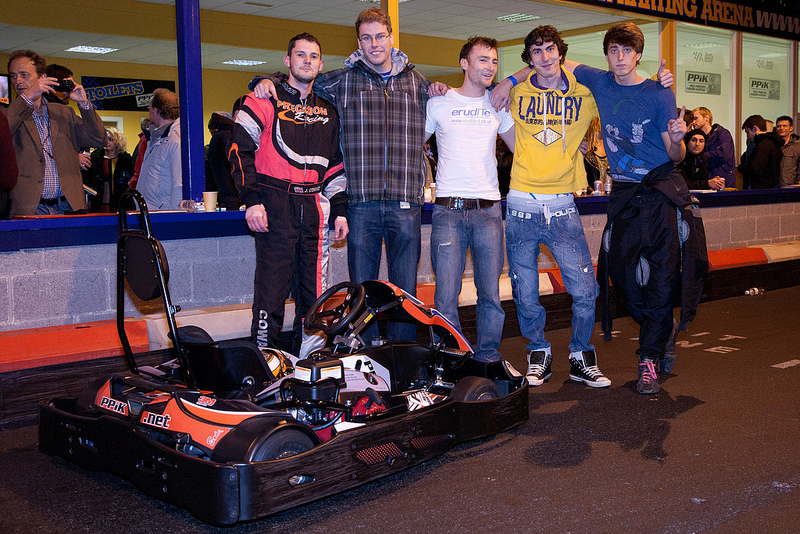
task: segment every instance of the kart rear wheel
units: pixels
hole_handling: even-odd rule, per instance
[[[254,462],[275,460],[288,458],[309,450],[314,447],[314,444],[308,435],[297,429],[283,429],[271,434],[254,448],[248,461]]]
[[[457,401],[481,401],[495,399],[500,397],[500,392],[494,382],[486,378],[474,376],[467,376],[457,381],[455,386],[448,397]]]

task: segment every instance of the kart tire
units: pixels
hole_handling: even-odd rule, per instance
[[[314,443],[306,434],[299,430],[290,428],[279,430],[271,434],[254,448],[250,456],[247,461],[254,462],[275,460],[288,458],[309,450],[314,447]]]
[[[449,396],[452,399],[458,401],[481,401],[495,399],[501,396],[499,390],[493,381],[485,378],[474,376],[467,376],[455,382],[456,384]]]

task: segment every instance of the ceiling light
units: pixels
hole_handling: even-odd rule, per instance
[[[762,54],[757,56],[758,58],[767,59],[783,57],[787,57],[787,53],[765,53],[767,54]]]
[[[538,16],[519,13],[515,13],[513,14],[497,17],[496,20],[507,22],[519,23],[524,22],[532,21],[541,19],[543,17]]]
[[[244,4],[246,5],[250,5],[259,7],[270,8],[274,6],[271,4],[267,4],[255,2],[245,1]]]
[[[67,52],[74,52],[96,54],[105,54],[119,50],[115,48],[96,47],[92,46],[79,45],[65,50]]]
[[[377,4],[381,3],[381,0],[360,0],[360,1],[368,3]],[[399,0],[399,4],[407,3],[408,2],[412,0]]]
[[[240,66],[253,66],[262,64],[266,63],[265,61],[251,60],[236,59],[232,60],[224,61],[223,64],[235,65]]]
[[[720,47],[727,46],[722,44],[709,42],[702,43],[697,43],[687,44],[683,47],[694,49],[704,49]]]

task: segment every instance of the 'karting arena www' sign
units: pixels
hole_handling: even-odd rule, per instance
[[[652,15],[692,23],[795,40],[800,40],[800,19],[797,12],[781,6],[777,0],[601,0],[571,0],[578,3],[616,9],[624,11]]]
[[[175,92],[175,82],[163,80],[151,80],[81,76],[81,82],[86,92],[88,99],[94,103],[97,109],[102,110],[135,111],[147,111],[154,89],[163,88]]]

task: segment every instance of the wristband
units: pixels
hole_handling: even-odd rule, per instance
[[[513,75],[511,75],[506,78],[511,81],[512,85],[512,87],[517,85],[518,81],[516,79]]]

